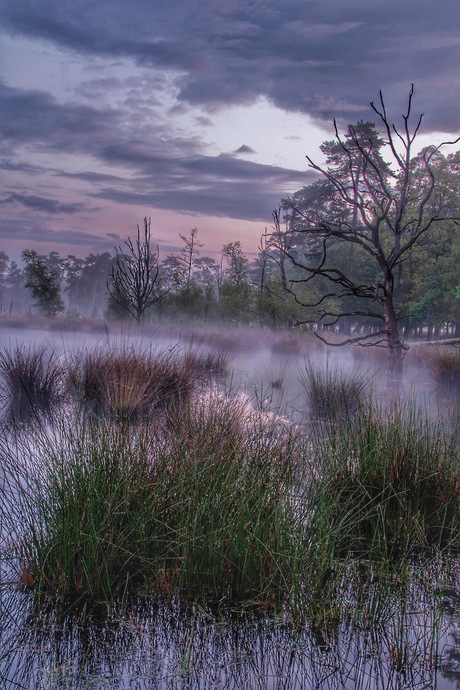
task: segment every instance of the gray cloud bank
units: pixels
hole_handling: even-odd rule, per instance
[[[77,58],[81,56],[128,61],[152,73],[151,92],[142,103],[134,95],[121,104],[109,105],[118,83],[102,74],[86,83],[87,94],[75,92],[71,100],[58,100],[44,88],[22,89],[0,83],[0,168],[12,175],[23,175],[22,182],[7,181],[1,203],[4,209],[22,208],[53,215],[88,212],[96,199],[201,214],[266,221],[278,198],[312,180],[312,174],[249,161],[240,154],[254,154],[250,140],[231,154],[209,155],[201,139],[169,132],[165,122],[152,125],[144,113],[162,102],[164,86],[158,74],[172,74],[176,108],[202,107],[201,125],[208,123],[216,110],[235,104],[253,104],[261,95],[284,110],[305,113],[322,122],[338,116],[348,122],[373,118],[368,105],[382,87],[391,117],[397,118],[404,109],[410,84],[416,83],[415,110],[425,112],[424,129],[458,133],[460,121],[459,77],[460,37],[460,3],[456,0],[422,3],[418,0],[378,0],[369,4],[358,0],[212,0],[179,0],[171,4],[148,0],[59,0],[0,0],[0,26],[11,36],[39,40]],[[82,154],[107,171],[75,170],[59,163],[45,172],[57,181],[87,185],[75,203],[59,199],[36,186],[31,192],[26,181],[38,180],[44,171],[38,157],[43,154]],[[91,88],[98,97],[91,101]]]
[[[426,112],[426,126],[447,131],[457,131],[459,119],[458,79],[460,4],[455,0],[422,3],[418,0],[378,0],[369,4],[358,0],[336,0],[329,2],[313,0],[201,0],[161,3],[148,0],[99,0],[95,3],[84,0],[47,0],[33,1],[1,0],[0,13],[3,27],[14,35],[38,38],[78,53],[131,58],[140,65],[178,70],[178,99],[186,102],[211,106],[250,102],[258,95],[264,95],[282,108],[301,111],[319,118],[342,116],[347,120],[362,112],[364,106],[381,87],[393,101],[405,95],[412,81],[420,86],[418,106]]]
[[[140,204],[177,211],[254,220],[266,220],[274,203],[283,194],[304,184],[312,174],[269,165],[264,165],[223,154],[212,156],[200,153],[200,143],[188,138],[166,140],[162,126],[147,139],[139,138],[139,130],[125,131],[122,125],[123,114],[71,103],[65,105],[58,103],[50,95],[40,91],[25,91],[0,84],[0,133],[2,137],[5,156],[14,156],[14,149],[25,144],[33,147],[36,152],[61,151],[91,155],[97,162],[126,171],[126,175],[103,174],[90,171],[74,173],[62,170],[50,171],[55,177],[86,182],[93,188],[88,197],[95,197],[118,203]],[[49,213],[74,213],[86,207],[80,202],[69,204],[37,195],[11,191],[0,203],[4,205],[15,203]],[[24,165],[24,172],[40,177],[44,171],[39,166],[31,167],[28,163]],[[2,168],[21,171],[21,164],[5,158]]]

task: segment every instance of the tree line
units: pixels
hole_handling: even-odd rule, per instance
[[[22,267],[0,250],[0,313],[23,313],[34,311],[49,317],[64,315],[71,318],[86,317],[102,317],[110,319],[134,319],[139,322],[162,319],[191,319],[207,321],[229,321],[236,324],[262,324],[280,328],[285,324],[287,311],[283,300],[260,292],[261,263],[259,257],[251,261],[246,255],[239,241],[229,242],[223,245],[220,257],[214,258],[203,254],[198,229],[193,227],[187,235],[180,235],[183,246],[178,252],[161,258],[158,248],[153,246],[151,241],[150,220],[146,218],[142,230],[138,226],[137,237],[129,238],[123,247],[116,247],[114,253],[105,252],[81,258],[71,255],[62,258],[56,250],[44,255],[27,248],[22,254]],[[275,273],[274,263],[271,272]]]
[[[348,341],[366,346],[382,344],[388,347],[398,368],[408,338],[419,335],[431,338],[443,330],[457,336],[460,323],[460,151],[445,154],[440,146],[429,146],[414,154],[414,144],[423,118],[419,116],[412,125],[412,87],[400,129],[389,121],[383,97],[371,106],[380,123],[381,135],[374,122],[361,120],[340,133],[335,123],[336,138],[320,146],[327,162],[323,168],[308,157],[309,164],[322,177],[283,201],[273,215],[273,227],[264,231],[256,257],[250,261],[237,240],[223,245],[220,258],[203,255],[197,227],[180,236],[182,249],[163,258],[151,238],[151,222],[147,217],[135,236],[111,253],[91,254],[83,259],[70,255],[62,259],[56,251],[43,256],[32,250],[23,251],[23,269],[0,251],[0,312],[29,310],[31,298],[34,308],[50,317],[64,312],[69,316],[103,316],[107,318],[133,318],[137,321],[165,318],[231,322],[237,324],[257,324],[274,328],[297,327],[340,331]]]

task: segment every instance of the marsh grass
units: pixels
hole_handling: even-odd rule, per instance
[[[301,375],[301,383],[307,395],[310,413],[315,420],[327,422],[348,421],[352,420],[358,413],[364,409],[370,398],[370,377],[355,370],[347,374],[337,366],[330,368],[328,365],[321,367],[315,365],[308,359],[305,364],[305,368]]]
[[[190,371],[202,376],[211,377],[224,375],[228,369],[228,355],[224,352],[215,352],[201,348],[195,349],[184,351],[183,358],[183,366],[186,371]]]
[[[458,464],[458,449],[451,435],[442,424],[431,421],[421,412],[397,404],[382,416],[373,406],[356,417],[352,430],[335,426],[327,437],[317,435],[317,452],[321,457],[321,480],[318,484],[317,507],[312,525],[314,534],[321,536],[327,534],[326,548],[327,558],[331,560],[351,554],[371,556],[389,562],[421,552],[427,554],[431,549],[458,550],[460,543],[460,476]]]
[[[18,585],[61,600],[106,601],[135,594],[204,596],[213,601],[252,602],[261,607],[287,607],[296,619],[308,615],[326,618],[331,623],[337,618],[337,591],[343,590],[352,564],[362,565],[363,579],[403,572],[410,559],[420,556],[429,560],[432,552],[457,555],[460,547],[460,474],[455,434],[408,405],[395,404],[382,412],[365,395],[366,381],[343,379],[336,372],[308,370],[318,396],[318,409],[328,423],[297,426],[267,410],[256,410],[247,396],[225,394],[221,388],[198,387],[217,366],[207,355],[141,352],[108,349],[91,351],[75,363],[73,384],[83,406],[90,405],[97,414],[55,417],[52,423],[14,427],[0,442],[2,516],[6,550],[16,566]],[[137,425],[118,422],[137,418]]]
[[[298,518],[293,510],[291,489],[294,475],[293,445],[286,432],[254,426],[243,431],[231,405],[219,403],[205,413],[191,409],[173,429],[150,423],[132,432],[108,420],[89,422],[77,427],[66,424],[55,430],[30,430],[18,445],[18,452],[2,447],[2,456],[14,486],[10,494],[20,498],[15,520],[20,522],[22,534],[15,540],[20,582],[42,593],[68,598],[109,599],[124,591],[208,591],[211,597],[274,599],[289,591],[301,546]]]
[[[134,421],[144,418],[154,411],[162,411],[180,407],[188,400],[191,393],[200,381],[222,372],[227,364],[224,355],[189,350],[184,352],[174,348],[164,352],[157,352],[149,347],[139,351],[132,347],[114,348],[107,346],[77,354],[70,368],[69,386],[81,409],[95,414],[123,421]]]
[[[437,386],[448,391],[460,391],[460,349],[455,347],[426,347],[421,354],[422,360],[427,367],[434,382]]]
[[[43,415],[49,416],[64,399],[64,370],[61,358],[52,350],[46,346],[35,347],[22,344],[12,348],[5,348],[0,353],[0,397],[3,409],[9,419],[18,421],[29,419]]]

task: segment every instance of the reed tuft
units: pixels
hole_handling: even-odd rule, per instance
[[[4,411],[9,419],[17,421],[30,419],[45,415],[50,416],[53,411],[64,398],[64,368],[58,355],[52,350],[45,346],[35,347],[20,344],[13,348],[6,348],[0,352],[0,398]]]

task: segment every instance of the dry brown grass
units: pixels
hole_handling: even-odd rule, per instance
[[[133,421],[152,413],[181,408],[198,385],[213,375],[222,373],[226,365],[226,359],[221,355],[189,350],[184,352],[176,348],[163,352],[157,352],[151,348],[137,350],[133,347],[114,348],[107,345],[76,355],[70,368],[69,384],[75,398],[82,408],[98,415],[105,416],[124,421]]]

